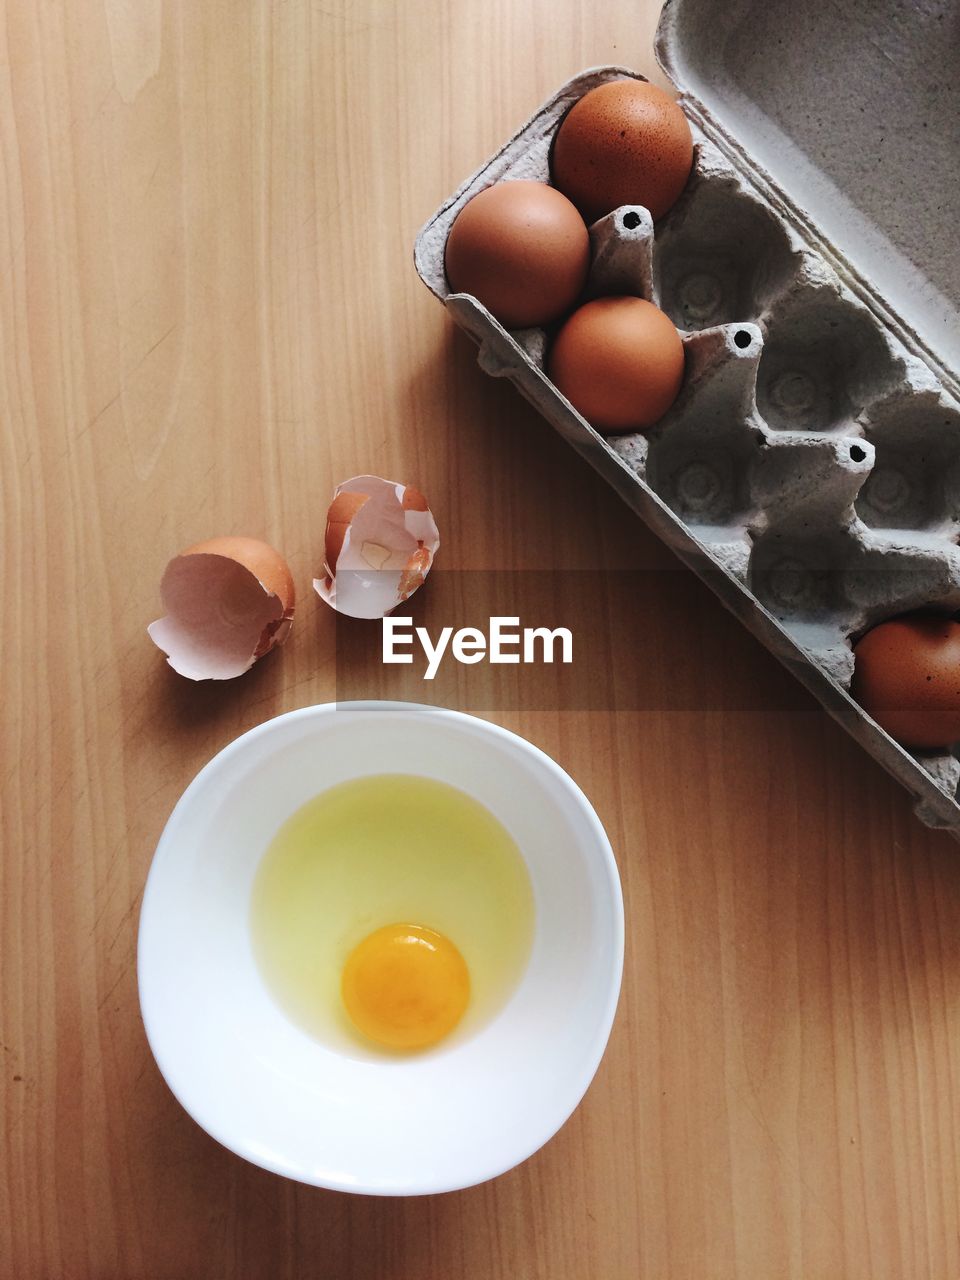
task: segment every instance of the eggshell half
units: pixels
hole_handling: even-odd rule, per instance
[[[313,580],[318,596],[338,612],[357,618],[380,619],[404,601],[424,582],[440,543],[437,527],[424,496],[416,488],[368,475],[353,478],[338,486],[328,512],[325,540],[324,577]]]
[[[168,563],[161,582],[161,601],[166,614],[148,627],[148,635],[166,655],[171,668],[191,680],[230,679],[246,672],[256,660],[284,641],[291,628],[295,605],[295,588],[288,564],[274,548],[254,538],[228,536],[210,539],[192,546]]]

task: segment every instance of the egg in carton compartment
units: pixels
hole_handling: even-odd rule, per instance
[[[951,377],[917,336],[870,291],[807,217],[723,129],[681,94],[694,139],[694,164],[684,194],[656,226],[643,206],[621,206],[590,227],[591,265],[585,297],[632,294],[659,305],[680,329],[685,352],[684,382],[672,409],[649,431],[605,437],[597,433],[552,384],[543,369],[548,338],[544,330],[507,331],[473,296],[451,293],[444,272],[444,246],[454,219],[471,196],[498,180],[548,180],[551,141],[570,106],[591,89],[614,78],[643,78],[623,66],[592,69],[569,81],[428,221],[416,241],[416,265],[422,279],[480,346],[479,363],[492,376],[507,377],[854,737],[913,793],[921,820],[960,836],[959,761],[953,754],[911,753],[886,734],[849,695],[855,639],[876,622],[916,607],[960,610],[960,553],[956,545],[960,490],[960,407],[944,383]]]

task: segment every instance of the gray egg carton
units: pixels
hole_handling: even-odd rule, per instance
[[[506,331],[472,295],[450,293],[443,267],[445,240],[458,211],[478,191],[500,179],[548,180],[551,139],[569,106],[599,83],[637,74],[623,67],[592,68],[567,83],[428,221],[416,241],[416,266],[422,279],[480,346],[479,363],[492,376],[507,377],[861,744],[915,795],[919,817],[960,837],[959,762],[954,754],[912,754],[891,739],[850,696],[854,639],[879,620],[924,605],[950,612],[960,609],[960,406],[951,366],[953,327],[938,329],[942,300],[902,271],[890,291],[882,293],[839,247],[838,227],[855,244],[869,242],[877,224],[827,200],[796,200],[757,157],[770,140],[744,108],[736,71],[751,79],[758,24],[773,8],[782,22],[813,8],[733,3],[718,11],[714,0],[676,0],[664,10],[658,34],[657,56],[678,89],[694,135],[694,166],[685,193],[657,226],[643,207],[620,207],[590,228],[593,254],[586,295],[635,294],[658,304],[682,331],[686,365],[681,394],[667,415],[648,432],[602,437],[560,394],[543,371],[548,336],[543,330]],[[726,68],[715,97],[745,126],[740,142],[720,111],[705,105],[712,59]],[[803,42],[841,41],[850,31],[792,30],[794,61],[804,58]],[[878,0],[852,6],[854,18],[876,21]],[[807,163],[804,152],[788,152],[788,174]],[[727,24],[727,49],[718,56],[717,24]],[[918,306],[897,311],[890,294],[902,305],[912,292]],[[779,102],[783,86],[772,80],[767,93]],[[850,24],[850,8],[832,20]]]

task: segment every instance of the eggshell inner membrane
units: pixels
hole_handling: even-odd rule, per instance
[[[152,640],[167,654],[169,665],[181,675],[194,680],[234,678],[248,670],[260,655],[282,641],[290,625],[280,598],[266,589],[252,572],[226,555],[195,553],[178,556],[168,564],[161,583],[161,598],[166,615],[147,627]]]
[[[332,576],[336,571],[340,553],[348,529],[359,508],[370,500],[364,493],[338,493],[328,510],[325,534],[325,572]]]
[[[367,501],[359,505],[347,524],[336,560],[335,570],[313,583],[318,595],[339,612],[357,618],[380,619],[404,600],[423,582],[440,542],[437,526],[422,494],[417,489],[372,476],[357,476],[338,487],[331,510],[344,510],[343,495],[366,495]]]

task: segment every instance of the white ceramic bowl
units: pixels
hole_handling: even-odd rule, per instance
[[[367,702],[314,706],[282,715],[237,738],[204,767],[183,794],[162,835],[148,877],[140,919],[138,970],[141,1009],[151,1049],[171,1090],[196,1121],[224,1146],[264,1168],[310,1184],[352,1192],[404,1195],[454,1190],[495,1177],[531,1155],[557,1131],[579,1103],[605,1050],[619,994],[623,952],[623,908],[618,872],[605,832],[584,794],[555,762],[523,739],[486,721],[452,711],[405,703]],[[417,773],[452,784],[482,802],[509,830],[525,858],[534,891],[536,922],[530,963],[505,1007],[469,1039],[410,1058],[374,1060],[351,1057],[315,1041],[293,1024],[272,999],[254,961],[248,919],[252,882],[261,857],[280,825],[308,799],[338,782],[383,771]]]

